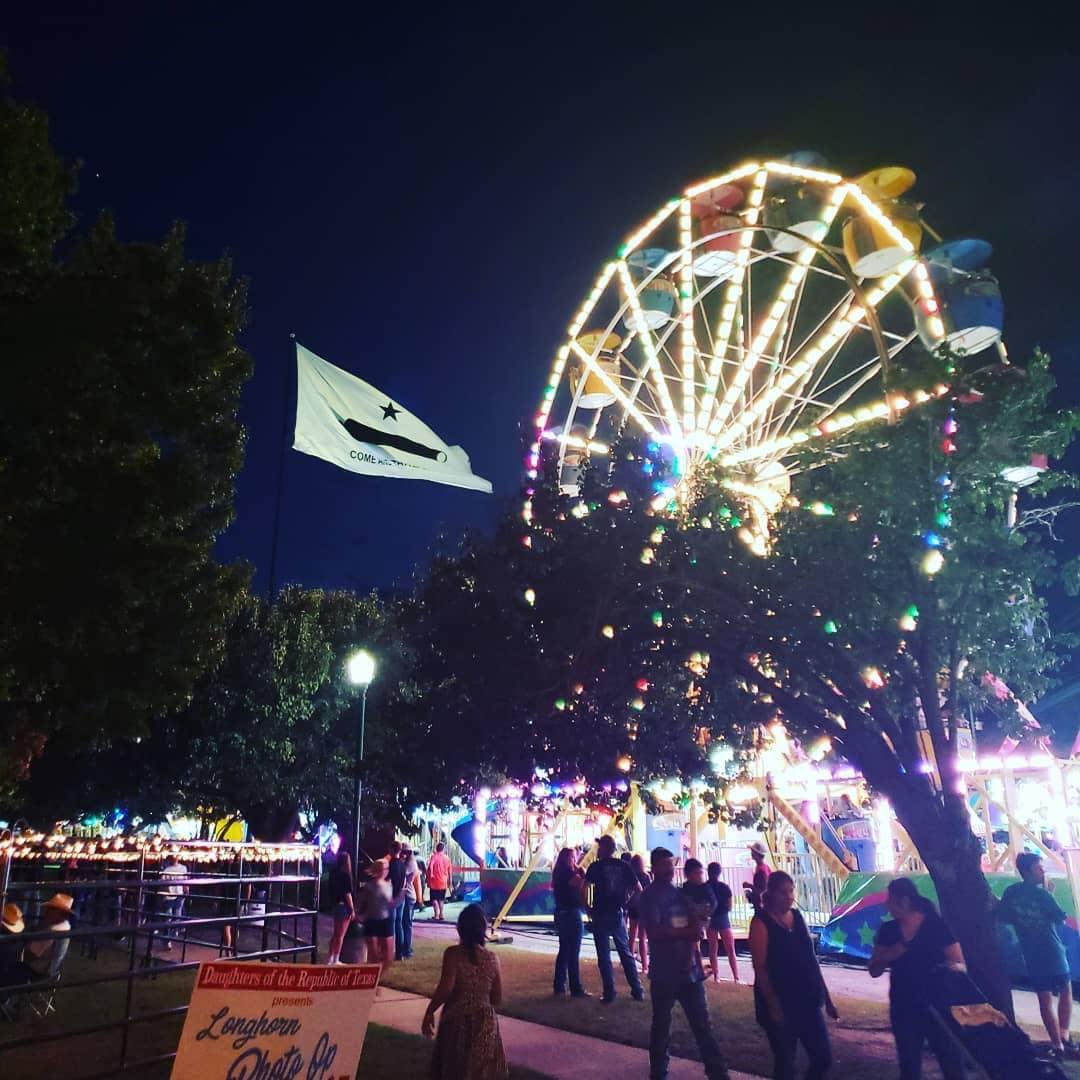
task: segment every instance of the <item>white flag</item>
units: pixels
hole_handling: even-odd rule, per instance
[[[297,408],[293,448],[357,473],[424,480],[491,493],[492,483],[473,474],[468,456],[460,446],[448,446],[429,427],[395,401],[361,379],[333,365],[297,344]]]

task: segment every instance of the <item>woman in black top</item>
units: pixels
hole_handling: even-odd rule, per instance
[[[583,936],[584,874],[577,865],[576,851],[564,847],[558,854],[552,872],[552,888],[554,896],[555,924],[559,940],[559,948],[555,966],[554,993],[560,995],[566,992],[568,981],[571,997],[591,996],[583,989],[580,976],[579,955]]]
[[[340,962],[341,951],[346,932],[355,915],[351,859],[349,853],[343,849],[338,853],[335,869],[329,874],[328,887],[331,913],[333,917],[334,924],[329,946],[328,964],[332,965]]]
[[[781,870],[770,874],[761,905],[750,924],[750,945],[755,975],[754,993],[756,1018],[766,1033],[774,1056],[774,1080],[793,1080],[796,1051],[801,1041],[809,1059],[805,1080],[819,1080],[826,1075],[831,1064],[831,1045],[822,1014],[822,1005],[831,1018],[838,1019],[838,1014],[823,979],[808,930],[800,913],[794,908],[795,892],[793,879]]]
[[[939,1062],[946,1080],[962,1080],[966,1075],[963,1059],[955,1044],[928,1010],[927,1003],[933,996],[934,985],[947,969],[966,970],[960,946],[932,903],[921,896],[910,878],[899,878],[890,882],[887,889],[887,906],[892,919],[881,923],[868,968],[872,977],[879,978],[887,967],[891,967],[890,990],[890,1016],[900,1064],[900,1080],[920,1080],[923,1046],[928,1041]]]

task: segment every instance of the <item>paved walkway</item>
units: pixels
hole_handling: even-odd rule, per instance
[[[646,1050],[500,1015],[499,1026],[506,1054],[511,1064],[529,1068],[558,1080],[610,1080],[614,1077],[630,1080],[647,1077],[649,1072],[648,1054]],[[372,1022],[412,1034],[418,1033],[429,998],[384,987],[380,990],[370,1016]],[[704,1076],[701,1063],[672,1057],[669,1074],[670,1080],[685,1080]],[[747,1073],[731,1072],[732,1080],[756,1080]]]

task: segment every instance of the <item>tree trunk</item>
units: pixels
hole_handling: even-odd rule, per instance
[[[894,802],[898,818],[907,830],[931,876],[937,892],[941,914],[961,945],[970,976],[992,1004],[1012,1019],[1013,1013],[1010,981],[998,943],[994,913],[996,902],[981,868],[981,848],[969,825],[934,807],[934,813],[927,813],[927,807],[911,806],[909,799]]]

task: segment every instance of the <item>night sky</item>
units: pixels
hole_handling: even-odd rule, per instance
[[[1010,353],[1020,363],[1037,343],[1054,355],[1063,404],[1080,402],[1076,260],[1080,239],[1079,65],[1065,34],[1024,42],[1023,25],[1003,27],[1000,41],[975,42],[967,19],[927,40],[914,12],[893,11],[888,29],[788,18],[781,7],[580,4],[489,7],[367,4],[353,12],[254,5],[95,4],[78,15],[21,15],[1,30],[17,97],[47,109],[59,152],[83,162],[77,209],[84,222],[107,206],[125,239],[157,240],[177,217],[189,223],[191,254],[210,258],[227,251],[251,284],[251,324],[243,339],[256,364],[242,407],[250,445],[238,489],[237,520],[218,545],[221,558],[251,560],[259,587],[266,587],[291,332],[318,354],[374,383],[470,453],[475,473],[494,480],[497,498],[428,484],[356,476],[288,450],[279,578],[311,586],[406,586],[440,534],[489,525],[519,485],[519,426],[533,411],[559,337],[599,267],[629,230],[687,183],[756,155],[815,148],[848,176],[887,162],[911,166],[928,218],[943,235],[980,235],[995,244],[993,267],[1003,286]]]

